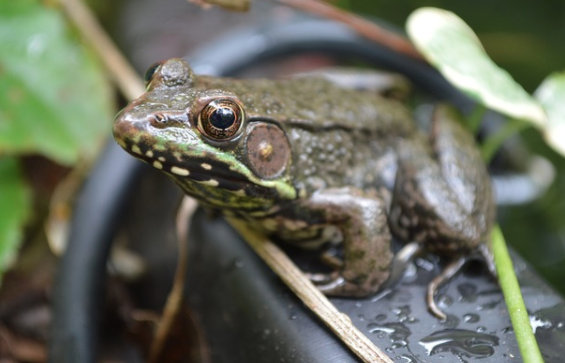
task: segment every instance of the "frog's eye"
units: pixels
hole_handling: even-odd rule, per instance
[[[161,65],[165,62],[161,61],[153,64],[149,67],[144,76],[145,85],[148,86],[153,76]]]
[[[244,116],[244,112],[242,106],[232,99],[218,99],[210,102],[202,111],[199,116],[198,126],[203,134],[208,137],[215,140],[225,140],[230,139],[237,135],[243,124]]]

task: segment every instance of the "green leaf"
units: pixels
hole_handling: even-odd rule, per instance
[[[63,18],[56,10],[44,7],[37,0],[0,0],[0,72],[2,80],[0,84],[0,153],[41,153],[64,164],[74,163],[79,155],[94,152],[103,135],[109,134],[113,111],[109,85],[96,60],[71,36]]]
[[[414,44],[430,63],[436,67],[450,82],[468,95],[484,105],[514,118],[527,120],[538,126],[542,126],[545,122],[546,116],[540,105],[505,71],[500,68],[489,58],[477,37],[464,21],[451,12],[434,8],[422,8],[412,12],[407,21],[407,31]]]
[[[565,156],[565,72],[551,74],[545,79],[535,92],[535,96],[546,110],[548,117],[547,122],[543,129],[543,133],[546,140],[555,150]]]
[[[5,271],[15,259],[16,254],[22,238],[21,230],[30,210],[31,204],[30,192],[21,175],[17,159],[9,157],[0,157],[0,273]]]

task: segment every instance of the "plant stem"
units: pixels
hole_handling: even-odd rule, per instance
[[[424,58],[411,42],[404,37],[359,16],[350,12],[340,9],[330,4],[321,1],[311,0],[274,0],[277,2],[327,19],[331,19],[345,24],[362,36],[374,42],[411,58],[425,62]]]
[[[467,118],[467,120],[468,126],[472,133],[475,134],[479,131],[482,121],[487,109],[482,105],[481,104],[477,104],[470,115]]]
[[[491,135],[486,139],[481,147],[481,151],[484,161],[488,164],[496,152],[505,141],[512,135],[519,132],[530,125],[526,122],[515,119],[508,119],[501,128]]]
[[[188,260],[187,247],[187,239],[190,220],[195,211],[198,203],[192,198],[184,196],[178,208],[176,219],[176,225],[178,248],[178,261],[172,288],[169,294],[161,317],[158,323],[154,338],[149,349],[148,363],[154,363],[159,362],[161,356],[167,339],[176,318],[181,308]]]
[[[514,269],[513,264],[508,252],[504,237],[498,225],[494,227],[491,234],[492,240],[492,247],[499,281],[505,300],[521,354],[524,363],[542,363],[544,362],[531,327],[528,314],[521,293],[520,289]]]
[[[145,90],[143,82],[139,76],[110,38],[99,23],[88,7],[80,0],[58,0],[69,18],[77,28],[84,39],[94,50],[105,66],[116,84],[124,96],[128,99],[132,100],[140,96]]]

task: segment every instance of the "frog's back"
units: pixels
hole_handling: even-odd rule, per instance
[[[281,80],[259,79],[240,80],[227,78],[221,79],[216,78],[200,77],[206,88],[216,88],[230,91],[237,95],[244,104],[249,117],[264,118],[270,118],[286,125],[320,130],[332,128],[338,128],[352,130],[361,130],[365,133],[380,135],[390,135],[411,133],[414,127],[409,112],[399,101],[383,97],[375,92],[347,89],[342,88],[327,80],[315,77],[294,78]]]
[[[232,79],[217,79],[201,78],[206,89],[223,89],[234,93],[243,102],[248,117],[252,120],[271,120],[281,126],[284,130],[292,150],[292,160],[290,173],[297,188],[306,190],[307,194],[320,188],[351,186],[363,189],[385,186],[388,190],[393,187],[396,170],[396,145],[400,139],[413,137],[416,128],[409,111],[403,104],[396,100],[386,98],[374,92],[344,89],[322,78],[298,78],[273,81],[266,79],[238,80]]]

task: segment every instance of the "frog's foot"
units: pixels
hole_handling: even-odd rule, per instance
[[[330,273],[305,273],[312,283],[313,282],[318,289],[326,295],[333,296],[363,297],[368,295],[371,293],[376,293],[379,289],[368,288],[365,286],[347,281],[338,271]]]
[[[375,289],[375,291],[370,290],[366,287],[358,284],[347,281],[343,276],[338,275],[334,279],[324,284],[318,284],[317,287],[321,291],[326,295],[333,296],[363,297],[364,297],[372,293],[376,293],[379,289]]]
[[[337,279],[338,279],[339,275],[339,274],[336,270],[335,272],[327,273],[312,273],[306,272],[304,273],[312,283],[319,287],[319,286],[323,286],[331,283]]]
[[[345,281],[338,271],[330,273],[305,273],[305,274],[313,284],[314,283],[319,290],[328,295],[341,295],[335,291],[341,290],[345,282]]]
[[[386,284],[389,287],[393,286],[400,282],[406,270],[408,265],[414,258],[416,256],[423,253],[425,250],[421,244],[417,242],[412,242],[407,244],[399,251],[395,255],[392,261],[391,265],[390,274]]]
[[[340,271],[336,271],[329,273],[304,273],[315,286],[326,295],[335,296],[363,297],[378,292],[380,289],[380,285],[372,284],[368,285],[347,281],[342,275]]]
[[[496,268],[494,264],[494,259],[492,253],[487,244],[481,244],[475,253],[465,256],[461,256],[447,265],[440,274],[433,279],[428,285],[426,298],[428,307],[431,313],[440,319],[444,321],[447,317],[436,304],[434,299],[438,289],[461,271],[461,270],[468,262],[478,260],[484,263],[492,277],[496,280],[497,276]]]
[[[435,300],[435,296],[440,286],[441,286],[455,276],[468,261],[467,257],[462,256],[448,264],[439,275],[434,278],[428,285],[426,299],[428,308],[433,315],[442,320],[446,320],[447,316],[436,304]]]

